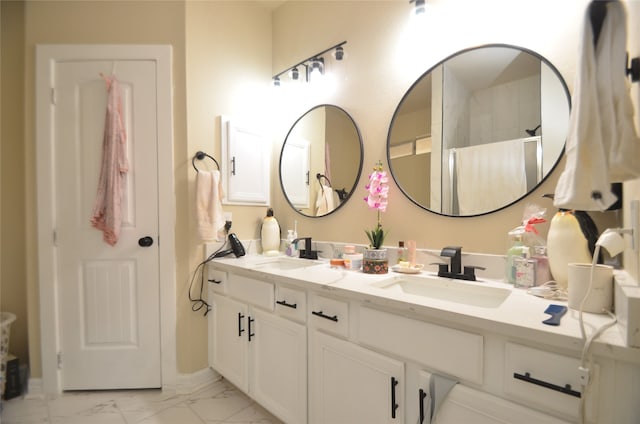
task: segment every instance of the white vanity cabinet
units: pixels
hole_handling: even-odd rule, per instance
[[[306,326],[274,314],[273,284],[241,276],[230,274],[227,283],[227,296],[210,290],[209,299],[212,307],[209,324],[210,337],[209,352],[210,366],[272,413],[287,423],[305,423],[307,415],[307,341]],[[234,292],[236,299],[229,294]]]
[[[310,407],[309,420],[310,424],[340,424],[363,423],[371,424],[404,423],[404,366],[402,362],[325,333],[320,330],[313,330],[310,337],[309,390]]]
[[[271,275],[251,278],[252,272],[245,269],[223,272],[224,268],[216,270],[209,294],[213,309],[210,313],[210,365],[267,409],[287,423],[315,424],[390,423],[405,424],[428,423],[433,392],[443,400],[431,424],[547,423],[562,424],[577,422],[583,405],[588,423],[636,424],[640,406],[637,401],[640,367],[632,357],[594,356],[590,374],[591,386],[586,392],[581,384],[579,343],[547,344],[544,335],[527,335],[513,327],[478,325],[473,316],[453,321],[430,311],[418,311],[411,305],[359,292],[346,282],[321,285],[298,278]],[[446,396],[430,385],[431,381],[457,382]]]

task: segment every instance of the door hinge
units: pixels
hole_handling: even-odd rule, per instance
[[[53,241],[53,245],[56,246],[57,246],[57,230],[55,229],[54,228],[52,237]]]
[[[53,86],[51,89],[51,96],[50,100],[52,105],[56,105],[56,90]]]
[[[62,352],[58,352],[57,355],[57,365],[58,369],[62,369],[63,367],[62,356]]]

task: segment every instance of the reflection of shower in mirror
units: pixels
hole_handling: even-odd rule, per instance
[[[525,131],[528,135],[532,137],[536,136],[537,130],[540,129],[541,125],[540,123],[538,126],[533,129],[526,129]]]

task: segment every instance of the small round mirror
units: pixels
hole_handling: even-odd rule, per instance
[[[360,133],[352,117],[342,108],[332,105],[319,105],[309,110],[298,119],[289,131],[282,148],[279,165],[281,186],[286,199],[295,210],[305,216],[318,217],[325,216],[332,213],[346,203],[353,192],[362,168],[363,154],[363,146]]]

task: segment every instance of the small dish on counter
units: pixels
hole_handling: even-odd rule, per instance
[[[424,266],[423,264],[415,264],[412,266],[406,266],[398,264],[395,265],[391,267],[392,271],[401,273],[410,274],[416,274],[421,272]]]

